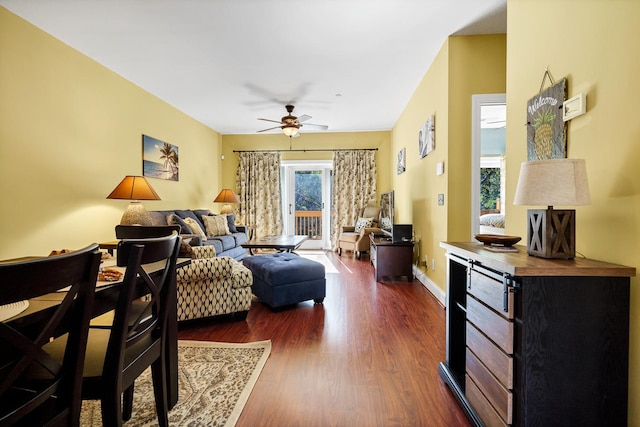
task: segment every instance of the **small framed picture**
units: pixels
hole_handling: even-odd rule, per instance
[[[397,173],[398,175],[406,171],[406,148],[402,148],[398,153],[397,169]]]
[[[435,146],[435,115],[431,115],[425,122],[422,127],[419,131],[418,139],[419,147],[419,152],[420,158],[426,157],[430,152],[434,150]]]

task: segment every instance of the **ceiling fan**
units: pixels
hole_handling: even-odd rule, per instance
[[[257,119],[259,120],[276,123],[280,125],[269,128],[260,130],[257,132],[263,132],[279,128],[283,131],[284,134],[290,137],[294,137],[298,135],[299,129],[303,126],[313,127],[319,130],[327,130],[329,126],[307,123],[302,124],[312,117],[306,114],[299,117],[292,115],[295,106],[289,104],[285,106],[288,113],[287,115],[282,117],[280,121],[262,118]]]

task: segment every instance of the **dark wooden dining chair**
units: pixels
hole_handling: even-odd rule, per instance
[[[140,239],[161,237],[168,236],[175,232],[179,234],[181,229],[179,225],[150,226],[130,225],[116,225],[115,232],[117,239]],[[91,320],[91,328],[111,328],[113,324],[114,312],[111,311]],[[149,308],[146,304],[141,304],[136,301],[133,305],[131,312],[132,317],[136,317],[145,310]],[[117,264],[120,266],[126,266],[127,259],[120,261],[124,264]]]
[[[68,291],[57,293],[59,301],[42,310],[38,308],[39,301],[30,302],[30,308],[23,314],[0,322],[0,425],[26,425],[30,426],[59,425],[78,426],[80,418],[82,373],[90,319],[101,256],[96,243],[83,249],[66,254],[37,259],[0,264],[0,305],[16,303],[59,291],[68,287]],[[49,350],[51,339],[55,343],[63,341],[64,345],[60,347],[56,358]]]
[[[175,233],[169,236],[146,239],[125,239],[119,242],[117,250],[118,265],[127,265],[116,307],[112,327],[108,329],[92,328],[89,333],[82,392],[83,399],[101,399],[103,426],[121,426],[123,421],[130,418],[133,399],[134,382],[147,367],[151,366],[155,400],[159,426],[168,426],[166,364],[165,355],[170,282],[176,273],[176,262],[181,238]],[[160,272],[148,274],[145,266],[152,263],[157,267],[159,263],[164,267]],[[143,304],[148,308],[144,310],[133,310],[134,300],[136,305]],[[124,393],[124,411],[121,400]]]
[[[116,225],[115,229],[116,239],[137,239],[161,237],[171,235],[174,231],[179,235],[181,231],[180,225],[152,226],[126,225]]]

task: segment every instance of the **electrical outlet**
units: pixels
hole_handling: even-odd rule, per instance
[[[444,195],[445,194],[442,193],[438,194],[438,205],[442,206],[443,204],[444,206]]]
[[[434,271],[435,271],[435,259],[432,259],[432,263],[431,270]]]

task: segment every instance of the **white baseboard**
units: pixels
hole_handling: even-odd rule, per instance
[[[413,272],[417,280],[421,282],[426,289],[431,292],[440,303],[444,306],[446,306],[446,293],[425,275],[423,271],[418,268],[414,265],[413,268]]]

